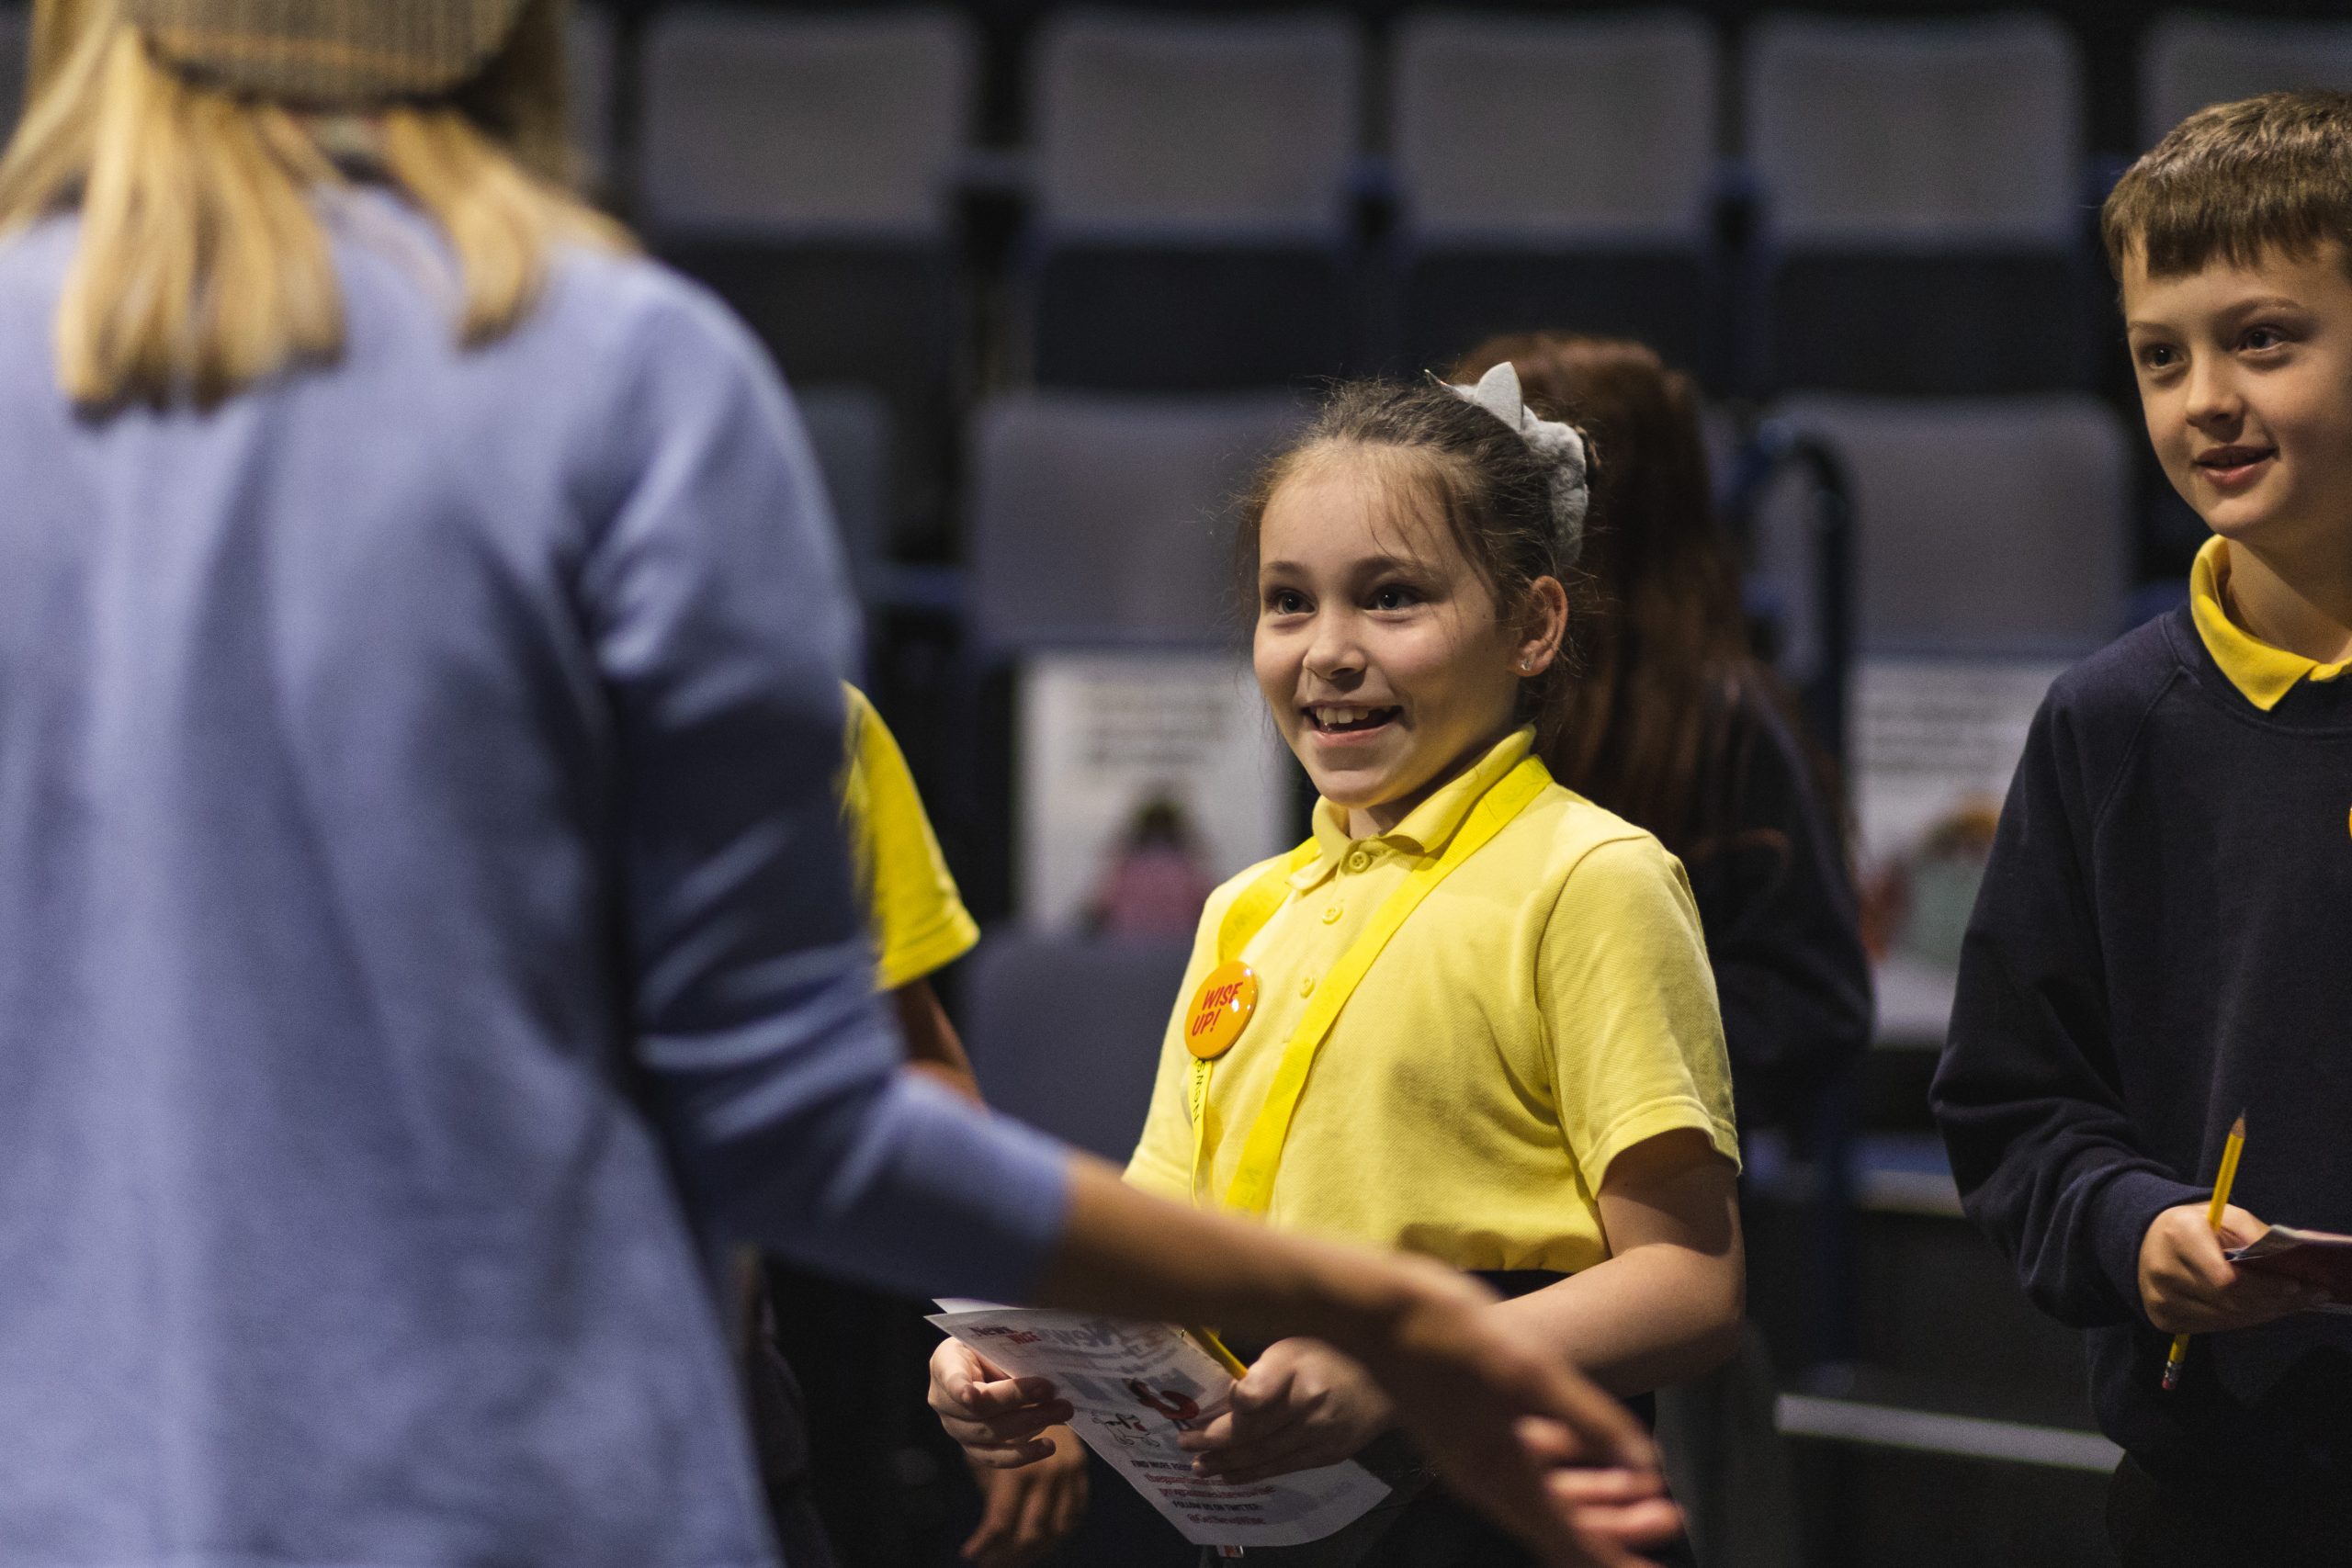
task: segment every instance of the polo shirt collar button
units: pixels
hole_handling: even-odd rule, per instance
[[[1368,868],[1373,857],[1369,851],[1360,848],[1350,852],[1345,861],[1346,868],[1352,872],[1361,872]]]
[[[1302,998],[1311,995],[1315,987],[1316,983],[1314,976],[1309,975],[1302,977],[1298,986],[1298,993]]]

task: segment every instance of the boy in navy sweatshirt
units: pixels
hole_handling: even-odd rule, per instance
[[[2008,799],[1963,953],[1957,1002],[1932,1096],[1969,1214],[2015,1262],[2027,1292],[2048,1313],[2087,1330],[2098,1419],[2127,1454],[2109,1493],[2109,1525],[2127,1568],[2165,1563],[2352,1562],[2352,1318],[2313,1313],[2313,1292],[2232,1266],[2223,1254],[2275,1222],[2352,1233],[2352,95],[2297,92],[2211,107],[2187,118],[2119,182],[2101,215],[2148,430],[2165,475],[2214,532],[2196,560],[2189,605],[2134,631],[2056,682],[2037,717]],[[2243,1111],[2250,1131],[2222,1235],[2208,1229],[2205,1210],[2227,1128]],[[2197,1334],[2178,1388],[2160,1388],[2171,1335]]]

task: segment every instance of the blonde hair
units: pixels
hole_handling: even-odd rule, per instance
[[[59,210],[79,209],[82,227],[55,323],[60,387],[79,406],[106,409],[127,401],[216,403],[261,378],[300,363],[332,361],[344,344],[341,294],[312,193],[345,181],[314,127],[284,106],[199,85],[164,66],[108,0],[37,0],[28,109],[0,164],[0,234]],[[372,145],[385,175],[445,231],[464,283],[458,338],[469,347],[500,338],[526,317],[545,284],[549,247],[561,240],[626,249],[628,234],[565,188],[560,0],[532,0],[508,45],[481,75],[448,102],[395,104],[376,118]]]

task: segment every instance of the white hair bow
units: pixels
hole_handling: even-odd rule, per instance
[[[1440,382],[1456,395],[1492,414],[1519,434],[1550,471],[1552,509],[1562,566],[1574,565],[1580,552],[1584,522],[1589,507],[1587,446],[1581,434],[1568,423],[1541,419],[1527,409],[1516,367],[1507,359],[1489,368],[1474,386]]]

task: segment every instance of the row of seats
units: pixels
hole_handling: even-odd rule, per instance
[[[1354,24],[1320,13],[1217,18],[1077,10],[1048,21],[1034,46],[1027,231],[1018,259],[1012,380],[1181,391],[1281,384],[1340,370],[1436,365],[1488,331],[1545,322],[1644,336],[1716,389],[1981,393],[2087,386],[2095,378],[2103,288],[2086,246],[2080,60],[2055,21],[2025,14],[1927,22],[1768,17],[1746,31],[1735,83],[1709,25],[1671,10],[1577,17],[1427,14],[1399,23],[1377,85]],[[601,12],[582,10],[575,30],[576,118],[587,165],[625,192],[660,250],[728,297],[798,379],[865,381],[889,397],[918,456],[934,449],[973,372],[974,325],[956,202],[970,175],[976,44],[967,17],[943,7],[811,15],[685,4],[656,11],[625,62]],[[2242,22],[2175,14],[2151,27],[2145,56],[2152,120],[2209,97],[2288,82],[2352,82],[2352,26]],[[1719,244],[1724,108],[1736,91],[1744,166],[1757,193],[1757,246],[1738,254]],[[1367,189],[1393,197],[1389,242],[1369,247],[1358,218]],[[18,62],[22,11],[0,8],[0,59]],[[638,104],[631,157],[613,139],[617,97]],[[1375,101],[1387,158],[1375,180],[1364,155]]]
[[[1346,19],[1318,13],[1209,18],[1078,10],[1048,20],[1034,40],[1014,375],[1053,385],[1188,390],[1280,383],[1343,367],[1424,366],[1497,327],[1560,321],[1643,336],[1716,386],[1974,393],[2089,385],[2102,289],[2086,245],[2081,61],[2057,22],[2026,14],[1921,23],[1769,17],[1746,32],[1735,81],[1713,28],[1679,11],[1555,17],[1432,13],[1400,22],[1376,83],[1362,33]],[[968,21],[947,9],[812,17],[686,5],[657,12],[643,37],[641,141],[631,172],[638,212],[662,247],[735,300],[790,366],[830,378],[854,346],[941,378],[953,367],[956,195],[967,173],[976,48]],[[2258,25],[2174,15],[2148,33],[2149,112],[2167,124],[2184,106],[2278,83],[2352,82],[2352,27]],[[1755,196],[1754,251],[1735,255],[1718,243],[1725,190],[1742,185]],[[1386,198],[1393,228],[1375,254],[1359,220],[1367,194]],[[821,329],[796,320],[796,302],[820,288],[842,302]],[[1735,178],[1718,152],[1727,139],[1742,150]]]
[[[1056,229],[1132,234],[1226,229],[1318,233],[1344,221],[1361,151],[1389,151],[1405,223],[1419,235],[1688,241],[1703,226],[1720,141],[1729,133],[1767,192],[1774,232],[1798,243],[1926,238],[1958,227],[2037,241],[2071,234],[2082,147],[2082,62],[2055,21],[2026,13],[1928,22],[1770,17],[1747,31],[1739,54],[1737,130],[1723,126],[1729,85],[1716,32],[1695,16],[1668,10],[1564,17],[1435,13],[1399,24],[1375,85],[1363,37],[1347,20],[1317,12],[1208,19],[1083,9],[1049,21],[1034,42],[1029,117],[1039,216]],[[935,232],[971,120],[976,43],[969,22],[948,9],[808,17],[689,3],[658,12],[645,33],[644,212],[658,224]],[[2352,85],[2352,25],[2248,21],[2176,13],[2154,21],[2143,43],[2145,141],[2199,104],[2280,85]]]
[[[2128,573],[2132,437],[2109,405],[2083,394],[2061,393],[1979,400],[1896,399],[1812,394],[1781,400],[1768,415],[1824,443],[1842,462],[1857,515],[1855,588],[1859,649],[1864,654],[2085,650],[2122,629]],[[1222,646],[1232,639],[1231,507],[1259,461],[1297,429],[1305,410],[1288,397],[1110,395],[1045,389],[1012,392],[983,401],[967,426],[966,493],[967,628],[988,660],[1048,648]],[[815,444],[856,556],[877,558],[869,536],[890,459],[887,408],[869,394],[807,393]],[[1778,586],[1800,651],[1814,617],[1804,497],[1790,490],[1766,497],[1757,523],[1757,569]]]
[[[1174,198],[1143,219],[1190,220],[1186,191],[1139,192],[1121,175],[1103,185],[1066,152],[1104,90],[1133,86],[1150,98],[1205,93],[1199,106],[1230,126],[1235,109],[1313,127],[1312,144],[1290,149],[1306,206],[1330,197],[1321,182],[1354,153],[1372,107],[1387,105],[1388,125],[1368,140],[1395,148],[1397,172],[1430,229],[1679,230],[1704,197],[1724,101],[1720,40],[1710,24],[1681,9],[1562,17],[1472,11],[1407,16],[1393,33],[1385,81],[1370,81],[1366,42],[1344,19],[1319,12],[1249,22],[1084,11],[1049,22],[1042,35],[1031,120],[1046,157],[1048,198],[1082,219],[1132,213],[1139,199]],[[946,178],[972,123],[978,51],[976,26],[956,9],[777,13],[690,4],[659,10],[650,28],[648,66],[656,96],[684,94],[655,110],[694,117],[706,84],[718,116],[741,118],[756,143],[799,128],[818,132],[798,165],[701,186],[695,167],[675,187],[684,211],[788,222],[931,221],[930,196],[903,183]],[[1744,140],[1770,179],[1804,106],[1876,118],[1896,130],[1941,135],[1968,128],[1918,124],[1904,112],[2001,79],[2020,84],[2028,123],[2009,136],[2041,131],[2052,109],[2079,120],[2081,67],[2054,17],[2017,16],[1958,22],[1766,17],[1743,49]],[[2150,22],[2139,53],[2140,121],[2145,143],[2199,105],[2281,85],[2352,85],[2352,26],[2172,11]],[[576,121],[592,164],[608,168],[613,150],[611,18],[592,4],[577,13]],[[11,122],[21,95],[27,6],[0,2],[0,129]],[[1612,160],[1475,158],[1480,151],[1581,145],[1626,150]],[[903,127],[892,149],[846,145],[841,130],[867,116]],[[817,90],[744,112],[729,100],[764,79]],[[1256,220],[1271,208],[1231,190],[1210,198],[1217,216]],[[1793,232],[1826,215],[1792,186]],[[1246,126],[1234,141],[1245,165],[1262,164]],[[677,173],[656,150],[648,175],[666,186]],[[1905,206],[1948,195],[1932,188],[1893,193]],[[1267,92],[1255,110],[1243,103],[1253,71]],[[2049,148],[2061,154],[2080,141],[2071,124]]]

